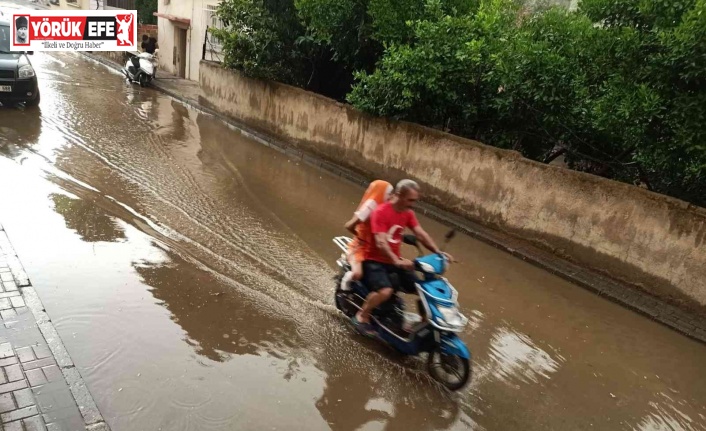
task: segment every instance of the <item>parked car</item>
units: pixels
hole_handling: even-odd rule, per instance
[[[31,51],[19,52],[10,52],[12,32],[11,31],[11,15],[7,13],[0,13],[0,102],[4,105],[19,103],[23,103],[27,106],[37,106],[40,101],[40,93],[36,73],[30,61],[29,56],[34,53]]]

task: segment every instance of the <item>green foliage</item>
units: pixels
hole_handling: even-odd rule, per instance
[[[614,142],[634,149],[628,162],[639,164],[649,176],[655,190],[702,204],[706,203],[706,156],[704,124],[706,120],[706,24],[706,3],[702,0],[642,0],[638,2],[623,0],[585,0],[580,8],[593,20],[604,25],[599,31],[614,50],[603,57],[603,68],[611,72],[609,84],[605,86],[605,95],[596,101],[596,106],[601,111],[594,125],[598,130],[612,131]]]
[[[414,29],[411,23],[418,20],[423,20],[427,15],[428,10],[425,6],[425,0],[369,0],[368,13],[372,20],[373,32],[373,38],[383,44],[408,42],[414,36]],[[445,0],[438,2],[437,8],[449,15],[458,16],[467,14],[478,7],[478,0]]]
[[[424,18],[426,13],[424,0],[294,0],[299,17],[306,27],[308,37],[317,43],[330,49],[333,54],[332,59],[339,62],[352,73],[355,70],[372,70],[383,52],[383,46],[393,43],[408,42],[413,35],[412,21]],[[439,0],[439,8],[452,15],[464,14],[471,10],[477,0]]]
[[[465,127],[487,118],[492,101],[488,96],[499,86],[497,80],[492,74],[496,60],[494,54],[506,39],[507,32],[512,26],[515,15],[510,1],[497,0],[481,6],[474,15],[448,15],[439,0],[429,0],[425,6],[425,19],[416,21],[411,25],[412,41],[408,44],[391,43],[374,74],[359,73],[357,82],[347,100],[361,109],[380,115],[397,117],[441,127],[448,127],[450,121]]]
[[[157,12],[158,8],[158,4],[157,0],[136,0],[136,8],[138,17],[138,21],[143,24],[157,24],[157,19],[152,13]]]
[[[223,42],[224,66],[241,70],[248,75],[259,78],[275,80],[296,85],[304,85],[306,81],[306,51],[300,48],[299,39],[305,34],[305,30],[296,17],[296,12],[291,1],[283,0],[229,0],[219,3],[217,14],[225,25],[225,29],[211,29],[213,35]]]
[[[606,27],[631,27],[643,30],[648,30],[654,28],[670,28],[678,25],[684,13],[692,8],[695,0],[583,0],[580,4],[580,11],[594,22],[600,23]]]
[[[297,84],[338,98],[347,92],[347,101],[369,113],[412,121],[522,152],[527,157],[548,162],[559,149],[570,167],[623,181],[634,182],[702,205],[706,204],[706,83],[706,0],[583,0],[578,11],[542,6],[543,1],[499,0],[223,0],[218,14],[229,26],[216,35],[225,41],[226,65],[242,70],[249,75]]]
[[[309,36],[318,43],[329,46],[333,53],[333,58],[353,67],[364,67],[365,65],[360,58],[364,51],[370,49],[369,32],[369,24],[366,14],[366,3],[360,0],[295,0],[296,8],[300,17],[307,27]]]

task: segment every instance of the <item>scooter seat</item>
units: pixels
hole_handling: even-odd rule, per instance
[[[362,292],[369,292],[369,290],[362,282],[358,281],[351,281],[350,286],[351,284],[352,289]]]

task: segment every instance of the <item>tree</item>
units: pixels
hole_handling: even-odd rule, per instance
[[[644,174],[651,178],[651,185],[655,190],[702,204],[706,203],[706,153],[703,125],[706,120],[706,68],[706,3],[702,0],[678,0],[667,2],[659,0],[644,0],[637,2],[622,0],[584,0],[580,9],[593,21],[601,24],[602,33],[621,49],[610,57],[603,67],[614,72],[614,84],[599,105],[603,115],[597,117],[597,127],[612,131],[633,150],[630,154],[630,161],[642,167]],[[629,122],[614,113],[628,113],[636,120]],[[643,126],[640,131],[629,126],[638,122]]]
[[[334,76],[345,85],[341,96],[350,90],[355,71],[373,72],[386,46],[392,43],[404,43],[409,41],[413,32],[410,21],[424,18],[425,13],[424,0],[294,0],[300,18],[307,29],[307,41],[317,44],[330,54],[327,76]],[[451,14],[464,13],[470,9],[476,0],[438,0],[439,8]]]
[[[274,80],[294,85],[305,86],[307,82],[307,58],[309,54],[298,41],[305,33],[305,28],[299,23],[292,0],[225,0],[218,5],[217,14],[224,25],[223,29],[209,29],[223,43],[224,61],[225,66],[243,71],[246,75],[258,78]]]
[[[158,10],[158,5],[157,0],[136,0],[136,6],[138,17],[138,21],[143,24],[157,24],[157,18],[152,14]]]
[[[449,13],[440,0],[428,0],[424,9],[424,18],[410,24],[412,37],[410,43],[391,43],[374,73],[360,73],[356,74],[358,81],[347,98],[354,106],[377,115],[391,116],[447,129],[453,133],[474,136],[480,125],[495,118],[493,99],[499,87],[499,81],[493,73],[497,59],[497,54],[514,26],[517,10],[515,4],[508,0],[496,0],[483,2],[477,10],[469,14]]]

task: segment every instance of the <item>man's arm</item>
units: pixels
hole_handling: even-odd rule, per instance
[[[395,262],[395,266],[400,259],[394,253],[390,247],[388,242],[386,233],[375,233],[375,239],[377,248],[386,256],[390,259],[391,262]]]
[[[394,266],[407,270],[414,270],[414,263],[408,259],[403,258],[396,256],[390,247],[388,242],[386,233],[375,233],[375,239],[377,248],[383,252],[393,263]]]
[[[420,225],[417,225],[412,229],[418,240],[420,242],[429,250],[434,253],[441,253],[441,251],[430,236],[428,234]]]
[[[417,238],[427,249],[436,254],[441,254],[445,255],[448,260],[455,263],[453,256],[448,253],[441,251],[430,236],[426,232],[421,226],[422,225],[418,225],[411,229],[416,234]]]

